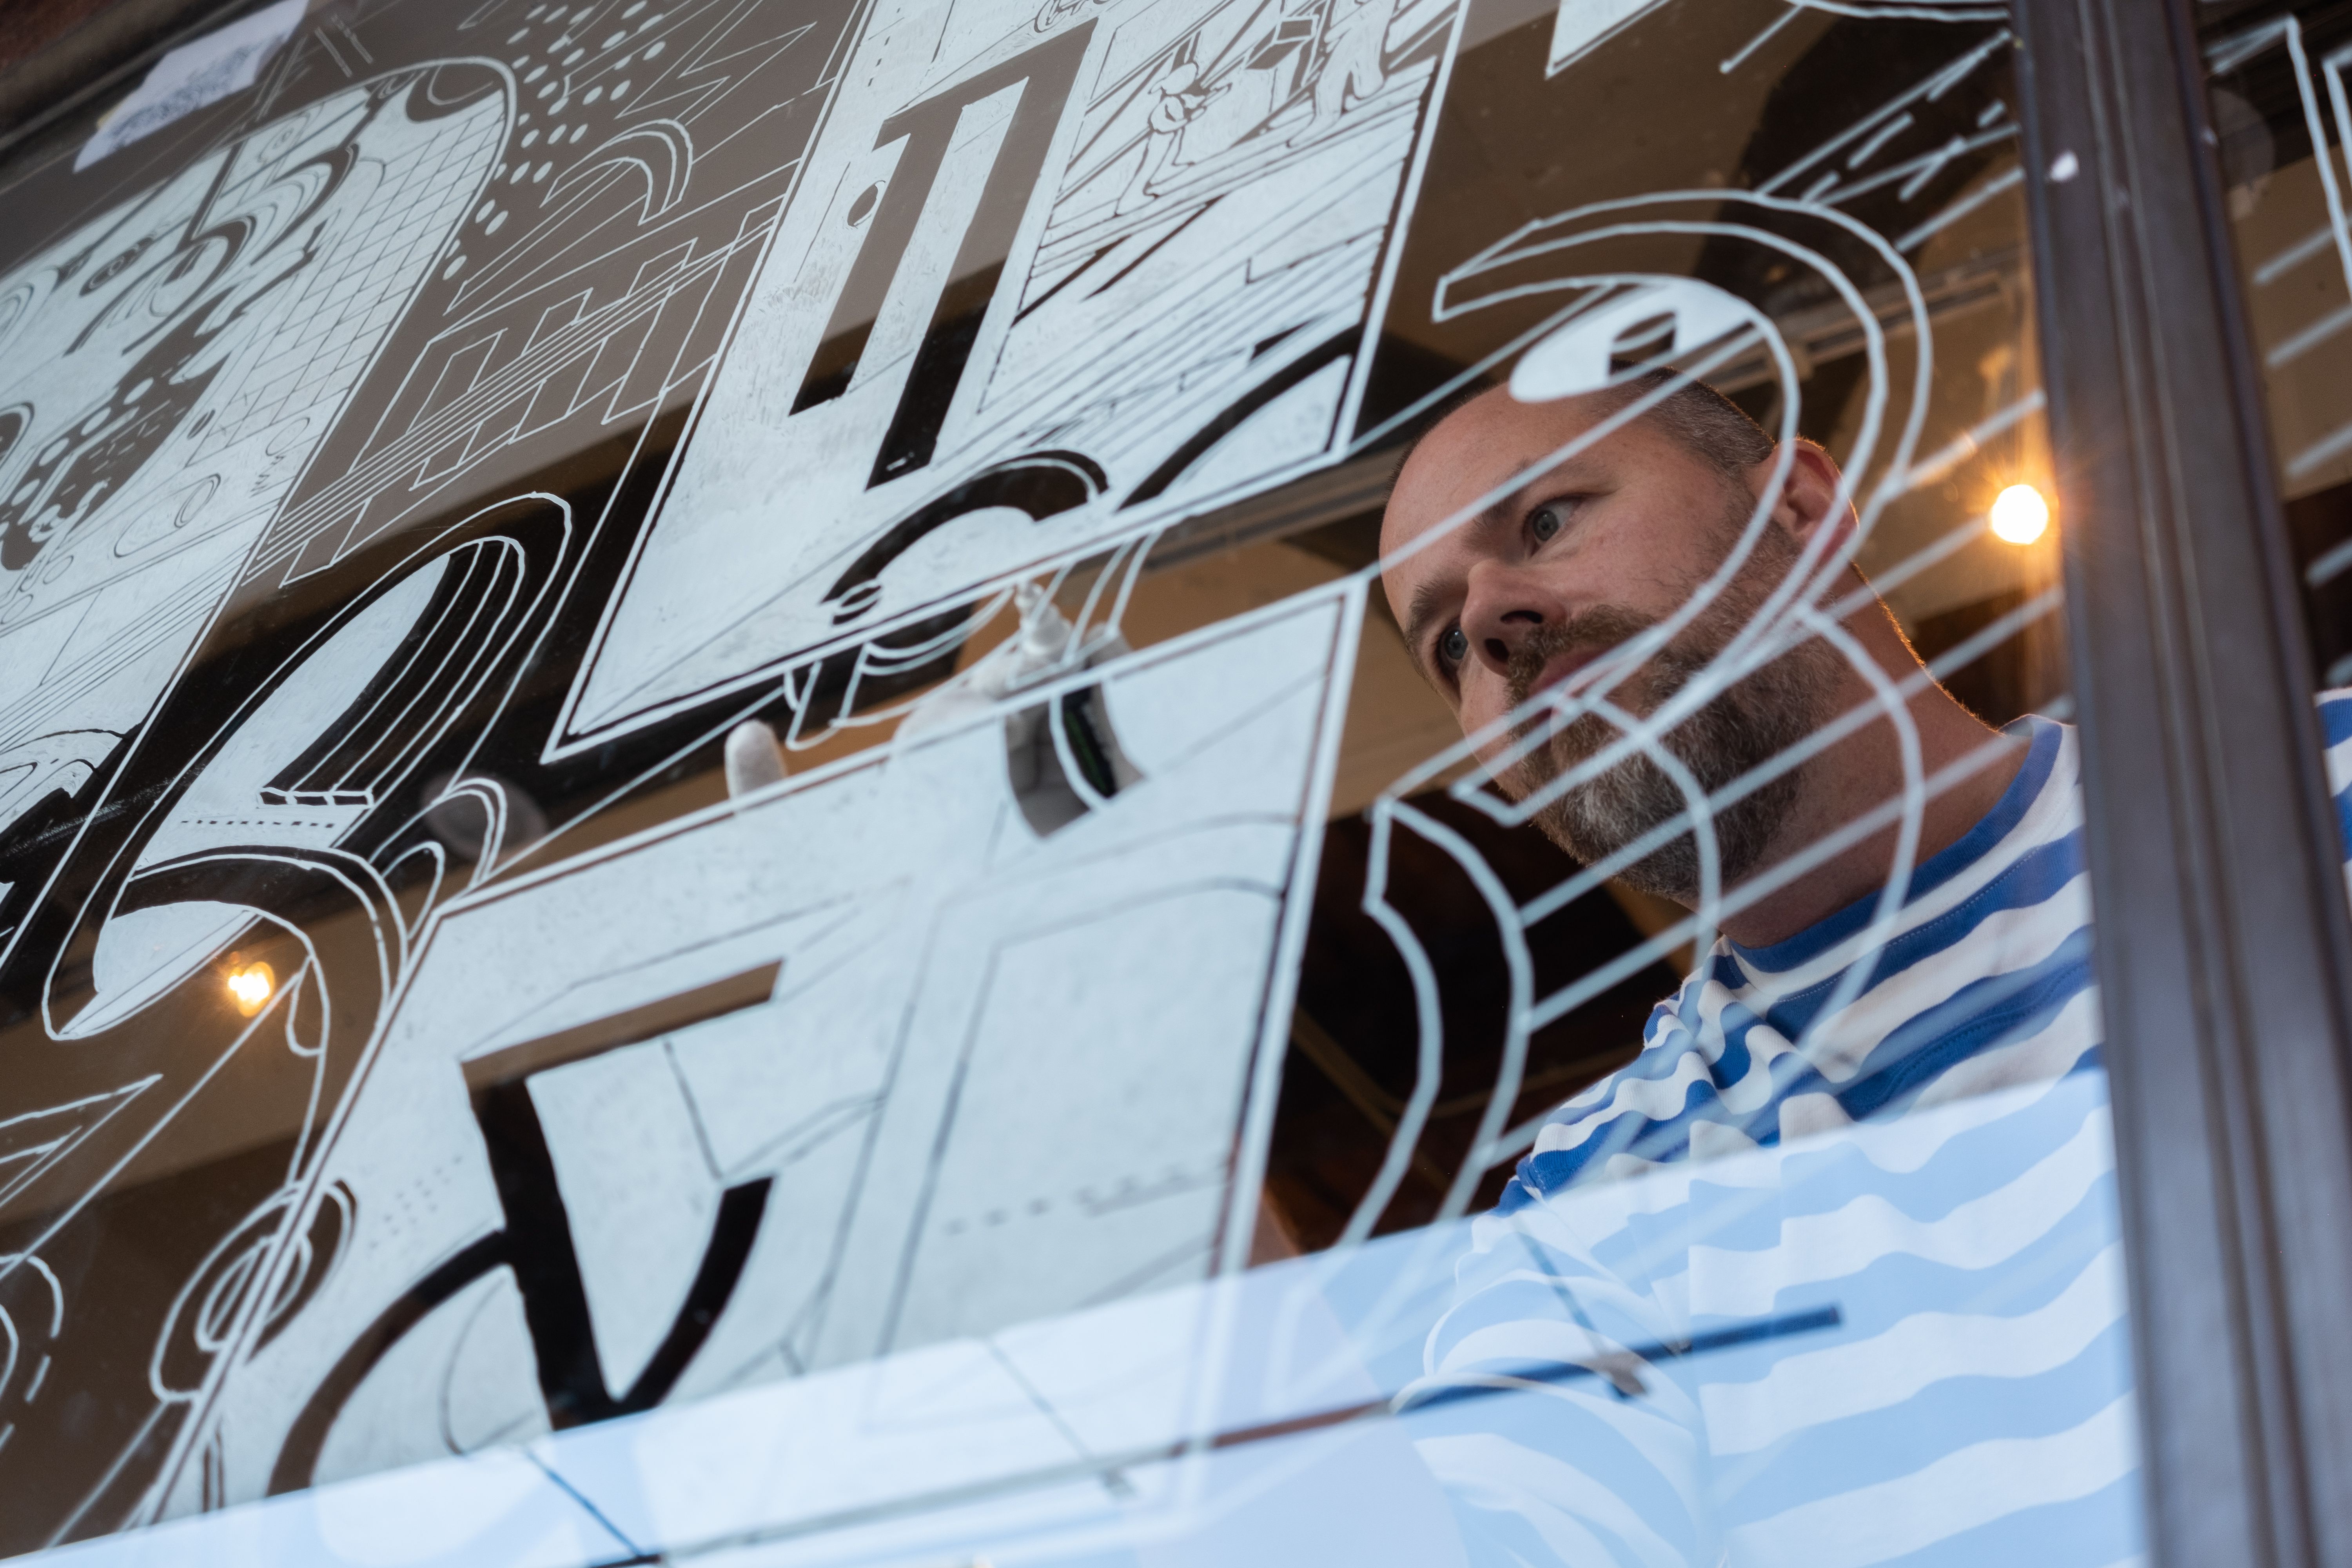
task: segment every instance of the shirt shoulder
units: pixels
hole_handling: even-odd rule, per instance
[[[2336,688],[2319,691],[2314,699],[2322,725],[2326,763],[2330,793],[2340,797],[2352,784],[2352,688]]]
[[[1969,835],[1925,865],[1891,930],[1859,904],[1774,948],[1748,952],[1720,940],[1699,970],[1651,1014],[1638,1058],[1551,1112],[1505,1194],[1505,1211],[1565,1187],[1755,1147],[1868,1117],[1902,1114],[1908,1106],[2060,1076],[2095,1060],[2099,1035],[2089,953],[2089,913],[2072,732],[2048,721],[2036,721],[2034,752],[2003,803]]]

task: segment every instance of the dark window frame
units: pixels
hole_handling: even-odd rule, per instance
[[[2305,694],[2315,689],[2282,506],[2271,475],[2259,378],[2238,297],[2189,0],[2020,0],[2016,6],[2037,288],[2063,542],[2073,675],[2082,716],[2088,844],[2117,1148],[2153,1555],[2165,1565],[2352,1563],[2352,1341],[2340,1323],[2352,1287],[2351,926],[2315,718]]]

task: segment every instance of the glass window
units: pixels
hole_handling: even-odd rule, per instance
[[[1689,0],[961,0],[288,2],[241,11],[0,161],[0,1552],[157,1527],[194,1559],[1187,1563],[2122,1563],[2143,1551],[2128,1334],[2012,71],[2001,7]]]
[[[2347,231],[2343,150],[2349,116],[2342,74],[2352,57],[2352,24],[2330,7],[2271,4],[2211,7],[2200,32],[2242,300],[2265,394],[2273,466],[2302,584],[2333,792],[2352,784],[2352,756],[2337,744],[2352,734],[2352,703],[2338,702],[2337,690],[2352,679],[2352,360],[2342,334],[2352,315],[2352,232]],[[2352,808],[2352,797],[2338,796],[2338,816]]]

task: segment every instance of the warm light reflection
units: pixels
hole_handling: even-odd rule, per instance
[[[227,987],[241,1014],[247,1016],[254,1016],[268,1003],[274,990],[274,974],[268,963],[259,962],[231,971],[226,979]]]
[[[2050,519],[2049,506],[2042,496],[2032,485],[2021,483],[2005,488],[1993,501],[1990,513],[1990,531],[2002,541],[2020,545],[2033,543],[2046,531]]]

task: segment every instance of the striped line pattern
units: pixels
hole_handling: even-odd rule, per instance
[[[1767,949],[1719,942],[1701,972],[1651,1016],[1641,1058],[1555,1112],[1461,1265],[1455,1305],[1429,1337],[1423,1378],[1405,1395],[1423,1458],[1448,1488],[1474,1563],[1845,1567],[1992,1563],[2104,1568],[2142,1561],[2137,1447],[2074,733],[2035,718],[2020,723],[2027,758],[1999,805],[1963,838],[1923,864],[1897,919],[1877,931],[1870,900]],[[2352,758],[2352,699],[2322,701],[2338,784]],[[1778,1320],[1810,1325],[1800,1331],[1739,1332]],[[2352,789],[2336,798],[2352,835]]]
[[[2326,750],[2326,764],[2338,824],[2340,838],[2352,849],[2352,689],[2341,689],[2322,693],[2318,705]],[[2347,854],[2346,868],[2348,885],[2352,885],[2352,854]]]

